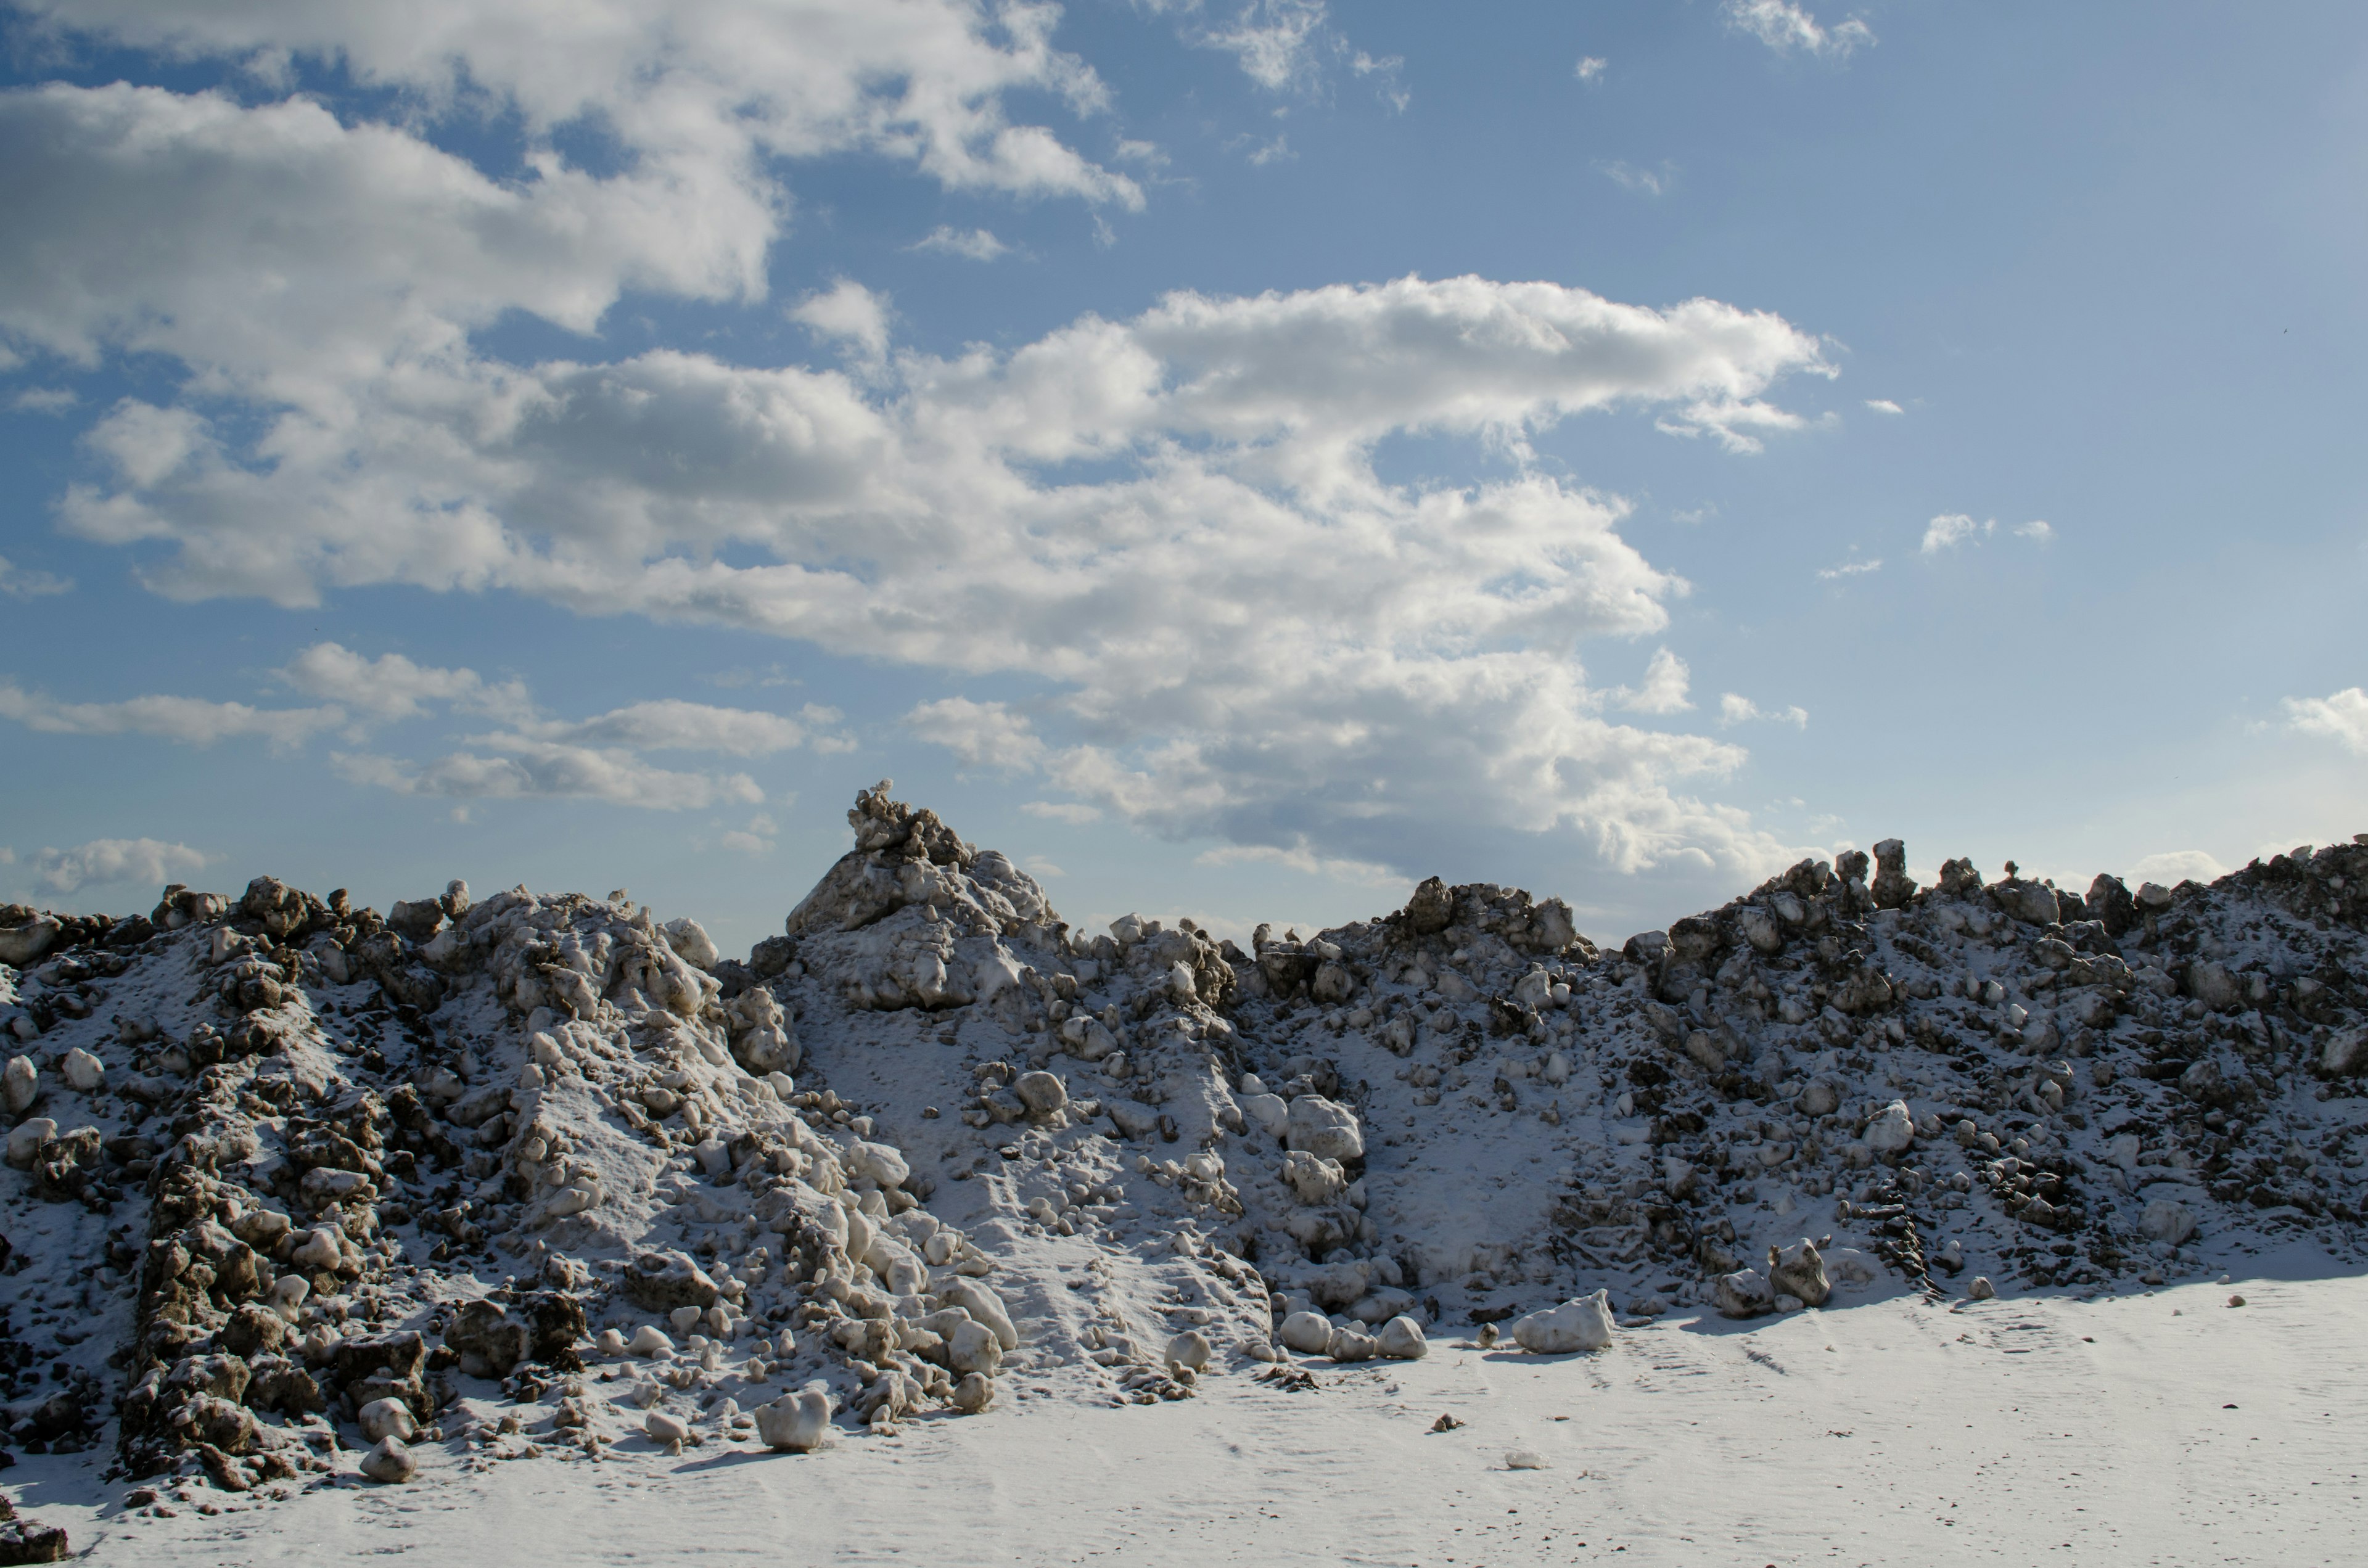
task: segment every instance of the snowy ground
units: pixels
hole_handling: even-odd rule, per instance
[[[100,1562],[247,1564],[405,1555],[423,1562],[1280,1562],[1471,1565],[1608,1561],[1686,1563],[1896,1562],[2339,1563],[2361,1561],[2362,1474],[2368,1474],[2368,1290],[2295,1256],[2279,1278],[2197,1283],[2086,1301],[2053,1294],[1952,1306],[1907,1295],[1744,1324],[1710,1316],[1664,1319],[1596,1357],[1542,1358],[1441,1337],[1420,1363],[1304,1364],[1320,1386],[1289,1392],[1236,1372],[1208,1380],[1200,1398],[1150,1407],[1093,1408],[1062,1397],[1020,1398],[980,1419],[916,1418],[894,1437],[845,1437],[826,1455],[803,1459],[711,1445],[672,1460],[632,1439],[607,1460],[462,1467],[430,1448],[421,1484],[377,1489],[349,1478],[282,1501],[249,1503],[199,1491],[223,1512],[131,1519],[91,1507],[97,1455],[23,1460],[10,1489]],[[1508,1468],[1512,1450],[1533,1452],[1543,1468]],[[1433,1434],[1442,1414],[1466,1425]]]

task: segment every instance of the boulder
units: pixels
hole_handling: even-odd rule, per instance
[[[1794,1246],[1781,1249],[1771,1245],[1768,1252],[1770,1287],[1774,1292],[1793,1297],[1808,1307],[1822,1307],[1830,1297],[1832,1289],[1819,1247],[1805,1237]]]
[[[1768,1280],[1756,1270],[1747,1268],[1719,1277],[1714,1289],[1714,1305],[1722,1314],[1730,1318],[1746,1319],[1764,1314],[1774,1310],[1774,1292]]]
[[[1611,1344],[1612,1320],[1607,1291],[1600,1290],[1590,1295],[1571,1300],[1554,1308],[1523,1316],[1512,1324],[1512,1338],[1525,1349],[1541,1354],[1560,1354],[1603,1349]]]
[[[1428,1354],[1427,1340],[1421,1325],[1410,1316],[1400,1314],[1389,1319],[1382,1327],[1377,1336],[1378,1353],[1385,1358],[1402,1359],[1420,1359]]]
[[[809,1453],[822,1447],[829,1430],[832,1409],[830,1395],[818,1389],[809,1389],[787,1394],[756,1409],[755,1415],[759,1440],[775,1451]]]
[[[1353,1109],[1313,1093],[1300,1096],[1290,1103],[1286,1137],[1288,1147],[1325,1159],[1346,1161],[1363,1157],[1364,1147],[1360,1128]]]

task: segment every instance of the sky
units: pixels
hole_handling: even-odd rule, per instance
[[[0,895],[70,911],[145,909],[165,880],[234,891],[258,873],[385,905],[445,884],[631,893],[745,949],[845,850],[852,794],[880,779],[1037,874],[1072,921],[1190,914],[1224,934],[1382,914],[1426,874],[1560,894],[1609,941],[1730,898],[1796,859],[1901,836],[1921,875],[1959,854],[2084,887],[2098,870],[2169,881],[2368,829],[2368,468],[2355,458],[2368,308],[2368,9],[2327,2],[2255,7],[1736,0],[1462,6],[1231,0],[682,0],[678,3],[22,0],[0,25]]]

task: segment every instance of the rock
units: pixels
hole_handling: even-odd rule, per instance
[[[527,1324],[512,1318],[500,1303],[479,1299],[464,1303],[449,1322],[443,1335],[445,1344],[458,1356],[460,1369],[465,1375],[483,1378],[505,1378],[530,1353],[529,1332]]]
[[[956,1409],[965,1414],[978,1414],[988,1408],[993,1397],[994,1386],[992,1381],[984,1375],[973,1372],[963,1376],[957,1384],[951,1395],[951,1403]]]
[[[705,1308],[713,1306],[721,1296],[716,1283],[692,1260],[681,1252],[652,1251],[634,1255],[621,1278],[621,1291],[630,1301],[652,1312],[663,1312],[686,1304]]]
[[[1797,1298],[1805,1307],[1822,1307],[1830,1297],[1832,1289],[1821,1254],[1816,1244],[1804,1238],[1793,1247],[1780,1249],[1771,1245],[1769,1250],[1769,1282],[1772,1290]]]
[[[1876,843],[1873,849],[1876,869],[1870,889],[1871,897],[1878,909],[1894,909],[1905,906],[1917,892],[1915,881],[1906,873],[1906,847],[1901,840],[1892,837]]]
[[[417,1473],[417,1460],[398,1437],[391,1435],[382,1437],[360,1460],[359,1466],[362,1474],[381,1483],[399,1484],[410,1482]]]
[[[829,1430],[833,1406],[829,1394],[815,1388],[787,1394],[756,1409],[755,1415],[759,1440],[775,1451],[806,1453],[822,1448]],[[974,1379],[984,1386],[988,1381],[974,1374],[962,1380],[965,1386]]]
[[[2350,1076],[2368,1072],[2368,1027],[2338,1033],[2330,1037],[2322,1049],[2319,1064],[2321,1072],[2330,1076]]]
[[[2189,965],[2186,977],[2186,988],[2190,995],[2213,1011],[2226,1011],[2237,1006],[2241,999],[2237,981],[2224,965],[2215,960],[2199,960]]]
[[[1302,1203],[1313,1206],[1329,1204],[1340,1197],[1349,1185],[1343,1167],[1336,1161],[1293,1149],[1286,1154],[1281,1172],[1281,1178]]]
[[[1324,1352],[1336,1362],[1351,1363],[1368,1360],[1376,1354],[1378,1346],[1374,1338],[1360,1330],[1343,1325],[1335,1328]]]
[[[1775,915],[1766,908],[1756,904],[1745,904],[1736,912],[1736,926],[1748,945],[1761,954],[1771,955],[1779,951],[1783,944],[1782,926]]]
[[[1207,1368],[1212,1358],[1212,1347],[1207,1336],[1196,1330],[1189,1330],[1173,1337],[1168,1346],[1164,1358],[1170,1367],[1185,1367],[1198,1372]]]
[[[1996,1294],[1995,1287],[1987,1276],[1977,1276],[1972,1280],[1968,1290],[1968,1294],[1971,1299],[1976,1301],[1986,1301],[1993,1299]]]
[[[1002,1301],[992,1289],[974,1279],[957,1277],[946,1285],[940,1293],[947,1304],[960,1307],[974,1320],[992,1330],[1002,1349],[1006,1351],[1017,1349],[1019,1342],[1015,1326]]]
[[[1042,1118],[1064,1109],[1069,1102],[1066,1086],[1056,1074],[1041,1070],[1021,1074],[1012,1085],[1014,1093],[1034,1118]]]
[[[1243,1096],[1236,1102],[1247,1121],[1257,1125],[1271,1136],[1281,1139],[1286,1137],[1290,1112],[1288,1103],[1277,1095],[1260,1092]]]
[[[1423,1358],[1428,1353],[1427,1339],[1419,1324],[1410,1316],[1400,1314],[1391,1318],[1383,1325],[1377,1337],[1378,1353],[1386,1358],[1410,1360]]]
[[[21,969],[41,960],[64,928],[60,921],[47,915],[36,915],[25,905],[9,905],[0,910],[0,963]],[[12,915],[17,916],[14,924],[8,923]]]
[[[407,1442],[415,1437],[417,1429],[410,1411],[402,1400],[382,1397],[362,1406],[357,1413],[357,1420],[366,1439],[375,1443],[390,1437]]]
[[[1357,1117],[1349,1108],[1313,1094],[1303,1094],[1290,1103],[1287,1131],[1288,1147],[1326,1159],[1346,1161],[1363,1157],[1364,1144]]]
[[[1406,925],[1416,935],[1427,935],[1444,930],[1453,918],[1453,898],[1441,879],[1435,876],[1427,879],[1417,886],[1404,911]]]
[[[1838,1110],[1839,1100],[1839,1093],[1831,1083],[1823,1079],[1810,1081],[1795,1098],[1795,1108],[1804,1115],[1815,1117],[1828,1115]]]
[[[1866,1146],[1878,1156],[1901,1153],[1912,1147],[1917,1137],[1912,1114],[1904,1102],[1895,1100],[1875,1116],[1868,1124],[1862,1135]]]
[[[1745,1319],[1765,1314],[1774,1309],[1774,1292],[1768,1280],[1756,1270],[1747,1268],[1719,1277],[1714,1289],[1714,1305],[1722,1314],[1731,1318]]]
[[[311,1272],[334,1271],[345,1259],[338,1231],[323,1225],[312,1230],[290,1255],[291,1261]]]
[[[632,1354],[648,1358],[666,1358],[674,1355],[675,1346],[671,1338],[654,1324],[642,1324],[635,1332],[625,1347]]]
[[[2153,1241],[2162,1242],[2176,1246],[2182,1244],[2198,1232],[2197,1215],[2185,1204],[2171,1199],[2157,1199],[2147,1203],[2140,1218],[2139,1226],[2142,1234]]]
[[[681,1444],[691,1436],[691,1428],[686,1421],[663,1410],[653,1409],[646,1414],[643,1424],[643,1433],[654,1441],[662,1444]]]
[[[720,960],[720,952],[704,929],[695,919],[681,917],[666,923],[662,928],[673,951],[686,962],[703,971],[712,971]]]
[[[9,1060],[4,1070],[0,1070],[0,1103],[10,1117],[20,1117],[29,1110],[39,1096],[39,1077],[37,1070],[28,1056],[19,1055]]]
[[[27,1119],[9,1131],[6,1147],[6,1162],[13,1168],[23,1170],[31,1168],[42,1145],[57,1138],[60,1130],[57,1122],[51,1117]]]
[[[1568,1301],[1556,1307],[1523,1316],[1512,1324],[1512,1338],[1525,1349],[1541,1354],[1559,1354],[1602,1349],[1611,1345],[1612,1319],[1607,1290],[1599,1290],[1590,1295]]]
[[[999,1369],[1004,1348],[993,1328],[966,1316],[962,1322],[950,1325],[952,1331],[945,1335],[946,1361],[949,1369],[958,1376],[975,1374],[991,1377]]]
[[[1276,1335],[1287,1348],[1304,1355],[1321,1355],[1328,1352],[1335,1328],[1325,1315],[1310,1311],[1300,1311],[1286,1316]]]
[[[84,1094],[96,1093],[105,1086],[107,1070],[103,1062],[94,1054],[79,1046],[69,1051],[63,1065],[63,1075],[74,1089]]]
[[[2062,917],[2056,892],[2041,882],[2010,876],[1987,889],[1993,901],[2003,911],[2019,921],[2042,926],[2055,923]]]
[[[0,1564],[33,1564],[63,1562],[70,1557],[68,1531],[60,1527],[43,1525],[29,1519],[9,1518],[0,1524]]]

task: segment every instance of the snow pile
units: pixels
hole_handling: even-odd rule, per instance
[[[1726,907],[1599,951],[1559,901],[1430,880],[1395,914],[1306,937],[1260,927],[1249,949],[1132,915],[1094,935],[1070,929],[1030,878],[881,786],[849,812],[856,846],[745,961],[627,899],[447,891],[379,914],[259,878],[237,899],[170,887],[152,915],[113,921],[0,909],[0,1025],[18,1044],[0,1076],[8,1125],[0,1332],[12,1439],[51,1453],[110,1444],[126,1479],[245,1493],[343,1468],[399,1483],[434,1444],[469,1462],[730,1442],[801,1454],[928,1409],[976,1414],[1020,1397],[1136,1403],[1189,1397],[1202,1378],[1290,1356],[1418,1359],[1440,1329],[1507,1324],[1513,1345],[1547,1356],[1615,1346],[1614,1324],[1691,1305],[1741,1316],[1842,1306],[1882,1285],[1938,1290],[1953,1276],[2090,1291],[2165,1277],[2296,1232],[2347,1257],[2360,1250],[2368,846],[2296,851],[2203,888],[2094,882],[2085,895],[1952,860],[1930,890],[1909,882],[1901,845],[1799,866]]]

